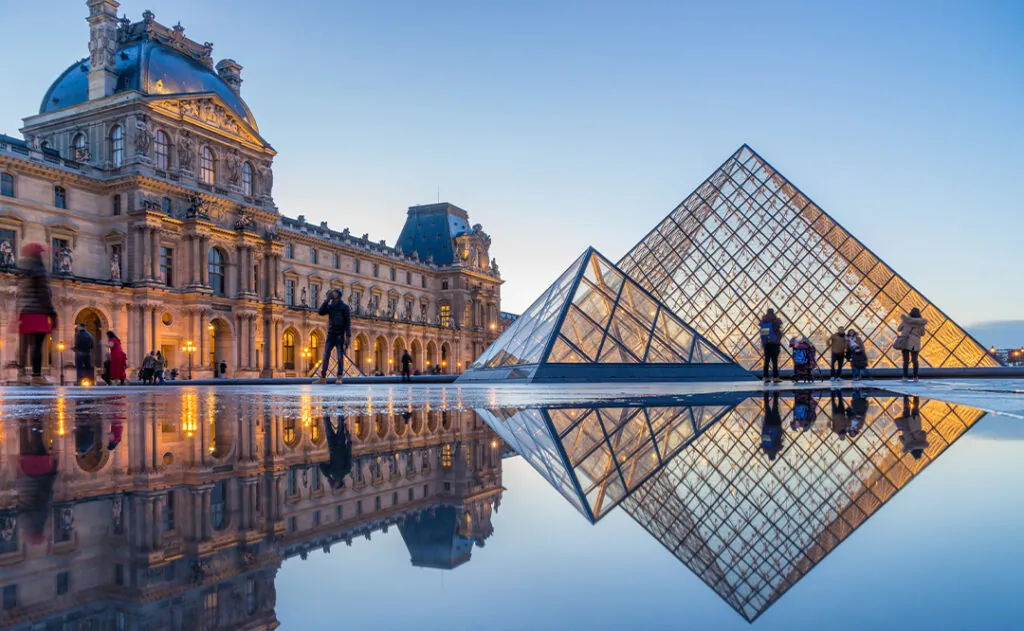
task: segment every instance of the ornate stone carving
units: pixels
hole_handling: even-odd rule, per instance
[[[119,256],[116,252],[112,254],[109,262],[110,280],[116,282],[121,282],[121,265]]]
[[[112,70],[114,65],[114,60],[116,49],[116,31],[105,29],[93,29],[88,47],[90,54],[90,69],[93,70],[103,69]]]
[[[183,171],[192,172],[195,157],[194,150],[194,140],[191,132],[185,130],[180,133],[178,141],[178,153],[179,163]]]
[[[13,245],[9,239],[0,240],[0,268],[7,268],[14,267],[16,263]]]
[[[491,272],[496,276],[500,275],[498,263],[496,258],[491,258]]]
[[[61,245],[54,254],[55,260],[55,266],[57,273],[69,275],[72,273],[73,257],[72,251],[65,245]]]
[[[11,515],[6,515],[0,518],[0,540],[5,541],[10,541],[15,537],[17,526],[17,520],[15,516]]]
[[[250,231],[255,231],[256,223],[250,212],[243,206],[239,206],[236,212],[238,214],[234,224],[234,229],[239,232]]]
[[[144,156],[148,154],[149,150],[154,138],[154,135],[147,120],[144,118],[136,122],[135,145],[136,155]]]
[[[187,219],[201,219],[205,220],[209,219],[209,215],[207,211],[207,204],[203,198],[196,194],[192,194],[189,198],[188,206],[186,210],[185,217]]]
[[[229,184],[237,186],[241,178],[241,170],[242,160],[237,148],[228,154],[226,162],[228,179]]]

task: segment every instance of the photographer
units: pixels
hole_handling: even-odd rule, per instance
[[[344,357],[351,335],[351,322],[350,309],[342,300],[340,290],[333,289],[328,292],[326,299],[318,310],[319,315],[328,317],[328,331],[324,354],[321,367],[321,376],[317,383],[326,383],[326,379],[332,351],[336,349],[338,357],[337,384],[341,384],[344,371]]]

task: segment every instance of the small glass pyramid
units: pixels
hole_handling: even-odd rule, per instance
[[[520,379],[537,382],[602,381],[750,380],[750,375],[660,303],[649,293],[593,248],[588,248],[523,315],[488,348],[458,380],[466,381]]]

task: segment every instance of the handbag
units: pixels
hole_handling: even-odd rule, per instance
[[[893,348],[900,351],[905,350],[907,343],[907,336],[904,334],[899,334],[895,339],[893,343]]]

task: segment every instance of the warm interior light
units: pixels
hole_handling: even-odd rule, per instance
[[[497,448],[498,444],[499,443],[495,440],[492,440],[491,443],[491,447],[493,448]]]
[[[62,342],[58,342],[57,347],[58,351],[63,352],[65,349],[65,344],[61,341]]]

